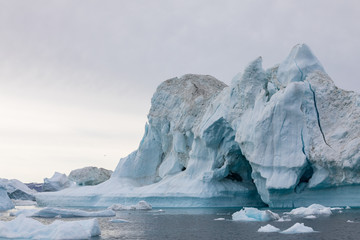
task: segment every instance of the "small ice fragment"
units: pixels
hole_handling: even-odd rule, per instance
[[[280,229],[273,226],[269,224],[265,225],[267,226],[263,226],[258,229],[257,232],[279,232],[280,230]]]
[[[355,222],[351,220],[347,220],[348,223],[353,223]]]
[[[346,206],[346,207],[344,208],[348,210],[352,208],[350,206]]]
[[[232,214],[232,219],[235,221],[264,221],[277,220],[280,218],[278,214],[274,213],[273,212],[269,210],[265,210],[263,211],[256,208],[243,208],[243,209]]]
[[[306,219],[316,219],[316,216],[314,215],[309,215],[304,217]]]
[[[307,233],[316,232],[310,227],[306,226],[302,223],[295,223],[293,226],[281,232],[281,233],[286,234],[290,234],[303,233]]]
[[[224,221],[226,219],[224,218],[217,218],[213,220],[217,221]]]

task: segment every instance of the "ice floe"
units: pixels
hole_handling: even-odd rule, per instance
[[[328,216],[332,214],[331,209],[330,207],[326,207],[319,204],[313,204],[308,207],[302,207],[296,208],[284,214],[286,214],[291,215],[299,217],[305,217],[311,215],[320,216]]]
[[[77,221],[66,221],[66,222],[57,220],[47,226],[35,220],[30,218],[26,218],[23,214],[11,221],[0,221],[0,238],[21,239],[42,239],[46,240],[55,239],[88,239],[92,237],[99,236],[101,232],[97,219],[93,219]]]

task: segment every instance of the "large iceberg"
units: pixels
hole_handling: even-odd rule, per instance
[[[51,224],[45,225],[33,219],[25,217],[24,215],[20,215],[20,216],[11,221],[0,221],[0,237],[10,239],[42,239],[46,240],[51,239],[89,239],[92,237],[99,236],[101,233],[100,227],[97,219],[93,219],[77,221],[70,221],[66,222],[62,221],[55,221]]]
[[[179,78],[169,79],[160,85],[153,96],[144,135],[138,149],[120,161],[112,176],[108,181],[93,187],[73,188],[66,189],[58,193],[42,193],[37,195],[38,203],[43,205],[90,206],[109,206],[115,203],[134,204],[143,198],[154,207],[247,206],[293,207],[309,205],[315,202],[329,206],[359,206],[360,198],[360,177],[359,173],[360,157],[360,94],[342,90],[336,87],[318,60],[304,43],[294,46],[287,58],[281,63],[267,70],[263,70],[261,57],[251,62],[242,74],[237,74],[229,87],[211,76],[190,74]]]

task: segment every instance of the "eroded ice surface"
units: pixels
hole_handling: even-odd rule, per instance
[[[102,168],[92,167],[84,167],[84,168],[72,170],[69,175],[69,180],[74,182],[78,185],[82,186],[91,185],[96,185],[101,183],[109,179],[113,171]]]
[[[49,225],[45,225],[33,219],[25,217],[26,216],[22,215],[11,221],[0,222],[0,237],[14,239],[12,238],[21,239],[89,239],[90,237],[99,236],[101,233],[99,225],[97,220],[95,219],[76,221],[55,221]]]
[[[304,44],[294,46],[287,58],[281,63],[269,69],[263,69],[261,56],[250,63],[241,74],[235,75],[230,87],[210,76],[191,74],[167,80],[160,85],[153,96],[144,135],[137,150],[120,160],[112,176],[108,181],[93,187],[77,189],[66,189],[58,193],[42,193],[37,195],[38,204],[47,205],[80,206],[102,206],[107,207],[115,203],[133,204],[142,199],[157,207],[262,206],[267,204],[271,207],[290,207],[307,206],[315,202],[328,206],[360,206],[360,177],[358,173],[360,166],[360,95],[337,88],[309,47]]]
[[[267,221],[276,220],[280,219],[279,215],[269,210],[261,210],[254,208],[245,208],[232,214],[232,219],[235,221]]]

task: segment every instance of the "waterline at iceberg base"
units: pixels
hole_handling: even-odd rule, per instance
[[[145,200],[155,207],[221,207],[250,206],[295,207],[318,203],[330,206],[360,206],[360,165],[360,94],[342,90],[336,87],[318,60],[304,43],[294,46],[287,58],[280,64],[266,70],[262,69],[262,59],[258,58],[249,64],[242,74],[235,76],[229,87],[209,75],[196,75],[190,74],[167,80],[158,87],[152,99],[144,136],[137,150],[121,160],[109,180],[96,186],[77,187],[65,189],[58,192],[37,194],[36,198],[39,205],[72,206],[109,206],[114,203],[126,203],[133,204],[140,200]]]

